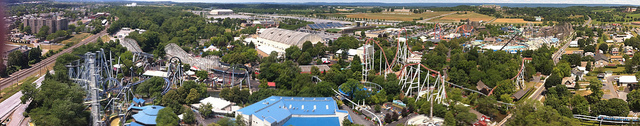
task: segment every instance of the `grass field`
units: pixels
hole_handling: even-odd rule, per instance
[[[79,41],[83,40],[91,35],[90,33],[79,33],[81,34],[72,35],[72,38],[65,40],[64,40],[60,43],[64,44],[71,43],[71,42],[76,43],[81,42]]]
[[[528,21],[524,21],[524,19],[516,18],[499,18],[494,21],[491,23],[497,24],[495,23],[499,24],[503,23],[516,24],[523,24],[528,23],[530,22],[536,24],[541,23],[543,22]]]
[[[439,11],[435,12],[427,12],[419,14],[412,13],[406,12],[392,12],[372,13],[365,13],[349,14],[345,16],[348,18],[358,18],[377,19],[391,20],[404,21],[412,21],[415,19],[423,18],[424,19],[432,17],[434,17],[445,14],[450,13],[449,11]]]
[[[102,41],[105,42],[109,42],[110,38],[108,35],[105,35],[101,37]]]
[[[495,17],[493,17],[486,15],[473,12],[467,12],[467,14],[463,14],[465,13],[463,12],[459,14],[453,14],[449,15],[436,19],[435,19],[431,21],[438,22],[459,22],[460,20],[464,20],[468,19],[472,21],[488,21],[494,18]]]

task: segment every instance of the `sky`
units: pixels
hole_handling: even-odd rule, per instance
[[[175,2],[196,2],[219,3],[235,3],[258,2],[268,2],[291,3],[319,2],[336,3],[341,3],[364,2],[370,2],[393,3],[550,3],[573,4],[621,4],[638,5],[640,4],[640,0],[168,0]],[[168,1],[166,0],[135,0],[138,1]]]

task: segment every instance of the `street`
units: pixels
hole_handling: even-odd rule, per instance
[[[0,106],[4,109],[0,109],[0,114],[2,118],[1,119],[3,120],[7,118],[8,118],[12,119],[6,124],[11,125],[21,125],[22,121],[25,119],[23,114],[30,102],[30,101],[26,102],[25,104],[21,104],[21,99],[20,99],[23,95],[21,91],[18,92],[1,103],[0,102]],[[42,75],[42,76],[33,82],[37,84],[37,87],[39,87],[44,79],[44,75]]]
[[[348,111],[350,116],[351,116],[351,120],[352,119],[354,124],[360,124],[366,126],[374,126],[373,122],[372,122],[368,120],[364,119],[364,117],[363,115],[359,115],[353,112],[353,109],[348,106],[343,104],[341,107],[343,110],[347,110]]]

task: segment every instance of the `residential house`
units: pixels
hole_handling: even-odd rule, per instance
[[[632,46],[626,46],[622,49],[624,49],[624,53],[629,56],[633,56],[634,52],[634,50]]]
[[[623,56],[611,56],[610,59],[611,62],[617,62],[615,61],[620,62],[624,62],[624,60]]]
[[[573,77],[566,77],[562,78],[562,80],[561,84],[563,84],[567,87],[570,88],[574,88],[576,82],[575,81],[575,77],[571,76]]]
[[[594,68],[603,67],[607,65],[608,65],[609,61],[609,58],[603,54],[601,53],[596,53],[594,59],[595,59]]]
[[[592,52],[586,52],[585,51],[584,56],[588,56],[595,57],[595,54]]]
[[[614,47],[612,48],[610,53],[613,55],[618,55],[620,50],[618,47]]]

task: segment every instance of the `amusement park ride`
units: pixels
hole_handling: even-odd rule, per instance
[[[442,74],[441,72],[429,68],[421,63],[409,62],[408,58],[412,54],[417,54],[417,52],[413,52],[409,46],[406,38],[401,37],[398,33],[396,45],[397,49],[393,59],[389,60],[385,52],[380,50],[379,64],[375,64],[375,59],[374,55],[376,48],[382,50],[383,48],[378,42],[372,39],[368,39],[365,41],[363,58],[365,62],[363,63],[364,69],[362,69],[363,79],[363,83],[368,81],[369,72],[376,72],[377,75],[384,74],[385,79],[388,73],[396,73],[400,81],[398,85],[402,85],[402,90],[405,96],[415,96],[416,101],[423,97],[426,97],[428,101],[434,100],[440,104],[448,104],[443,101],[446,97],[446,92],[444,87],[448,85],[464,89],[465,90],[475,92],[486,96],[490,96],[495,88],[493,88],[489,94],[485,94],[476,90],[466,88],[446,81],[446,74]],[[516,87],[522,89],[524,86],[524,60],[523,60],[517,75],[511,79],[515,81]],[[457,27],[455,32],[465,35],[465,37],[473,31],[473,26],[462,25]],[[441,38],[442,29],[440,24],[435,24],[434,31],[436,38]],[[393,71],[393,66],[401,66],[400,71]],[[402,28],[401,32],[404,32],[406,37],[406,29]],[[378,67],[378,71],[374,70]],[[421,74],[425,72],[428,74]]]
[[[126,108],[131,105],[128,100],[135,97],[132,92],[132,87],[141,83],[149,79],[148,77],[141,76],[138,82],[125,82],[123,78],[117,79],[115,75],[119,72],[123,72],[121,66],[119,64],[114,67],[111,56],[106,56],[103,49],[94,53],[90,52],[84,54],[81,60],[74,61],[66,65],[65,65],[69,70],[68,74],[71,80],[77,83],[88,92],[86,102],[84,103],[89,103],[91,108],[91,116],[93,120],[93,126],[100,126],[109,124],[105,123],[106,117],[105,111],[110,112],[113,116],[108,118],[118,117],[122,120],[130,113],[126,112]],[[182,85],[182,69],[180,59],[176,57],[172,57],[166,65],[167,73],[164,78],[166,85],[165,85],[162,93],[163,95],[169,91],[173,85]],[[147,60],[154,55],[139,52],[134,54],[134,63],[136,67],[146,70],[150,69],[154,65]],[[106,105],[102,108],[100,102],[108,101]],[[128,68],[133,70],[133,65]],[[117,94],[114,96],[110,94]]]

